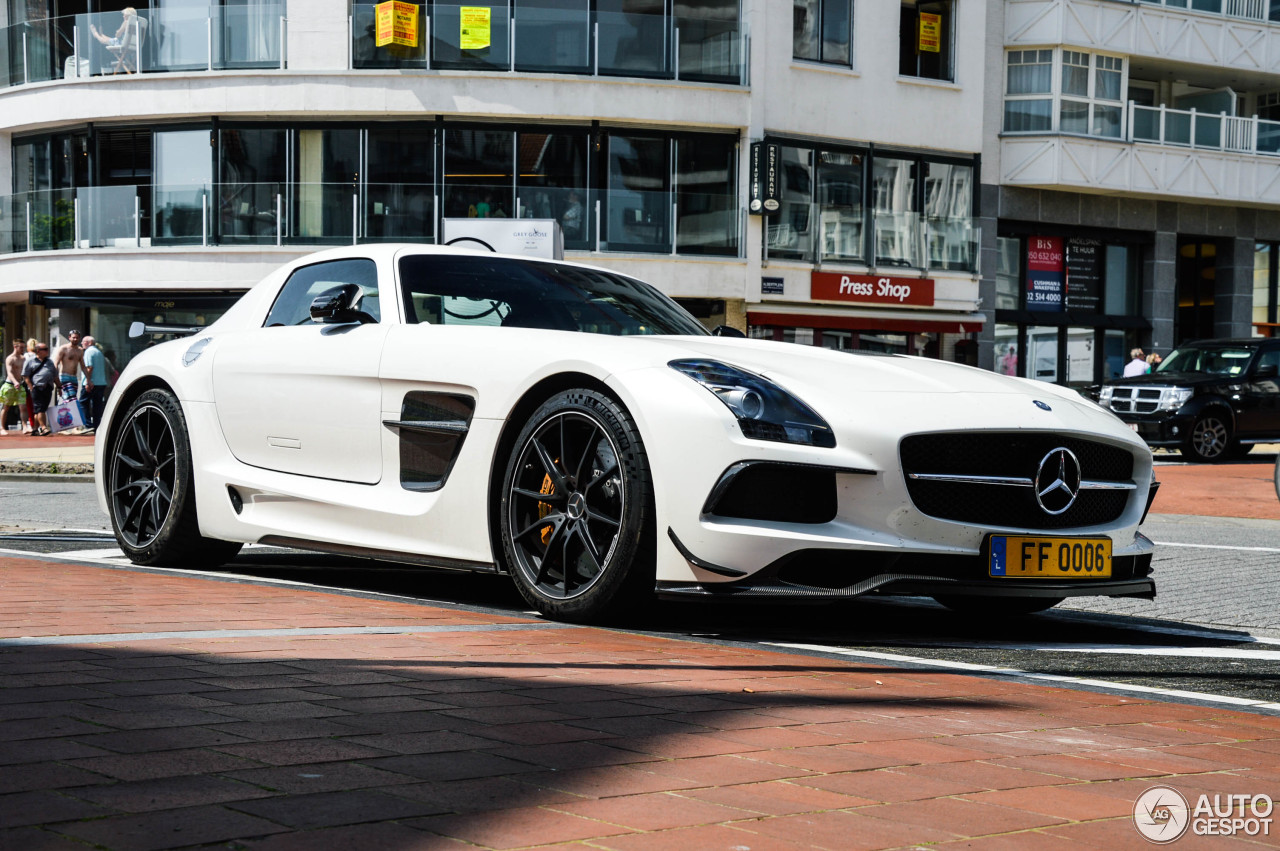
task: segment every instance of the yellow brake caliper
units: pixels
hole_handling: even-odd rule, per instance
[[[551,477],[549,473],[544,475],[544,480],[540,489],[540,493],[549,496],[555,494],[555,488]],[[539,501],[538,506],[539,518],[542,519],[552,512],[553,508],[551,504]],[[540,536],[544,546],[548,545],[553,529],[549,524],[540,531]],[[559,459],[557,458],[554,463],[558,463]]]

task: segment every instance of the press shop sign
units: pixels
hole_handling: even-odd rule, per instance
[[[811,298],[817,300],[847,301],[867,304],[901,306],[932,306],[934,302],[934,280],[925,278],[904,278],[883,276],[836,273],[811,272]]]
[[[419,7],[416,3],[392,1],[380,3],[375,6],[375,46],[399,45],[418,46]]]

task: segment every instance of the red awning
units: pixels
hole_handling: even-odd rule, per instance
[[[903,312],[888,316],[881,312],[785,312],[748,309],[748,324],[754,326],[802,327],[818,329],[864,331],[886,331],[916,333],[941,333],[962,334],[980,331],[985,321],[983,314],[937,311]]]

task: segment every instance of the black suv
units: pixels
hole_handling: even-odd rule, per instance
[[[1176,348],[1153,373],[1108,381],[1102,387],[1097,401],[1133,428],[1151,446],[1177,447],[1188,460],[1212,462],[1247,453],[1253,444],[1280,441],[1280,339],[1248,338],[1193,341]]]

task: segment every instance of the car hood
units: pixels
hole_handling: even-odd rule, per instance
[[[989,371],[929,358],[842,352],[811,346],[756,340],[687,337],[668,339],[686,353],[682,357],[698,356],[720,361],[755,372],[794,389],[795,381],[816,386],[829,385],[847,392],[868,393],[1001,394],[1025,394],[1038,387],[1050,396],[1064,389],[1049,384],[1006,377]]]

